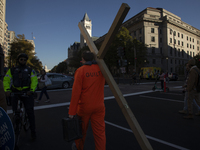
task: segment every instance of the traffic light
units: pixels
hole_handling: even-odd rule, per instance
[[[124,48],[120,46],[120,47],[117,48],[117,55],[120,56],[124,56],[124,53],[125,49]]]

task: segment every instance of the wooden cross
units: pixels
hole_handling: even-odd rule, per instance
[[[105,79],[109,86],[117,102],[120,107],[122,112],[125,117],[137,140],[142,150],[154,150],[151,146],[144,133],[127,103],[120,90],[109,70],[106,65],[103,59],[110,45],[119,29],[128,12],[130,8],[127,4],[123,3],[120,8],[111,26],[99,51],[98,50],[92,40],[90,36],[84,26],[82,22],[79,22],[78,26],[91,52],[93,52],[96,57],[95,59],[97,62],[103,75],[104,75]]]

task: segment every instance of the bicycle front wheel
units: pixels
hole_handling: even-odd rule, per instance
[[[25,111],[24,113],[24,117],[23,120],[24,118],[23,122],[23,126],[25,131],[28,131],[30,127],[30,125],[27,113]]]

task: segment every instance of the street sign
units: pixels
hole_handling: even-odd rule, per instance
[[[13,150],[14,148],[15,143],[14,132],[12,123],[9,117],[5,111],[4,111],[2,107],[0,107],[0,150]]]

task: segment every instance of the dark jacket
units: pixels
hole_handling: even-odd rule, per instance
[[[3,83],[0,79],[0,107],[1,107],[6,111],[7,111],[7,107],[6,98],[3,86]]]

